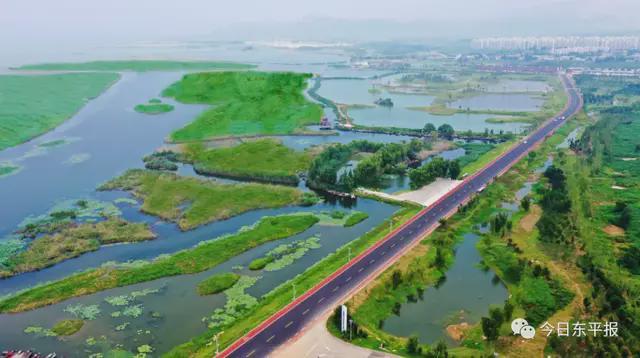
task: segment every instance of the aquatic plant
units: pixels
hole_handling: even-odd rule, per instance
[[[11,258],[18,252],[24,248],[25,242],[19,239],[10,237],[11,238],[0,240],[0,277],[4,276],[3,273],[6,269],[7,271],[12,268],[9,264]],[[8,271],[5,275],[9,275]]]
[[[143,312],[143,306],[139,304],[140,305],[135,305],[126,307],[122,310],[122,314],[125,316],[133,318],[137,318],[141,316]]]
[[[106,302],[113,306],[127,306],[132,301],[132,297],[125,295],[121,295],[119,296],[110,296],[105,298]]]
[[[130,322],[125,322],[121,324],[116,326],[115,329],[117,331],[122,331],[126,329],[130,324]]]
[[[115,311],[110,314],[111,317],[116,318],[120,317],[122,314],[122,312],[120,311]]]
[[[76,317],[86,320],[93,320],[97,318],[101,312],[97,304],[91,305],[84,305],[79,303],[75,305],[70,305],[65,308],[64,311],[73,315]]]
[[[123,203],[133,205],[137,205],[138,203],[138,201],[134,199],[125,197],[121,197],[123,198],[118,198],[114,200],[114,203],[118,204]]]
[[[0,165],[0,178],[14,174],[15,174],[22,169],[22,167],[18,165],[14,164],[10,162],[1,162]]]
[[[72,165],[79,164],[88,160],[92,157],[90,153],[77,153],[72,155],[63,163],[65,164]]]
[[[231,323],[236,319],[244,312],[258,303],[256,298],[246,293],[245,290],[254,285],[261,277],[241,276],[235,285],[225,291],[227,301],[225,304],[224,309],[216,309],[213,314],[204,320],[209,322],[208,325],[211,328]]]
[[[151,353],[153,352],[153,348],[149,345],[145,344],[138,347],[137,350],[140,353]]]
[[[305,255],[309,250],[321,248],[319,236],[314,236],[305,240],[296,241],[289,245],[280,253],[278,258],[267,264],[264,268],[265,271],[276,271],[288,266]]]
[[[25,328],[23,332],[27,334],[32,334],[40,336],[49,337],[53,337],[57,335],[56,333],[49,329],[45,329],[45,328],[38,326],[29,326]]]

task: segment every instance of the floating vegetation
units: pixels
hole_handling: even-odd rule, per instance
[[[110,314],[111,317],[116,318],[120,317],[122,314],[122,312],[120,311],[115,311]]]
[[[0,178],[15,174],[19,172],[22,168],[22,167],[17,165],[10,162],[3,162],[1,163],[0,164]]]
[[[208,322],[209,329],[223,325],[228,324],[234,321],[249,309],[257,304],[258,302],[256,298],[246,293],[245,290],[254,285],[261,277],[241,276],[235,285],[225,291],[225,294],[227,298],[224,308],[219,308],[214,311],[213,315],[203,320]]]
[[[276,253],[277,259],[265,266],[264,271],[277,271],[291,264],[306,254],[310,250],[320,248],[319,237],[315,236],[302,241],[297,241],[288,245],[289,247],[281,249],[282,251]]]
[[[130,305],[135,299],[160,292],[160,288],[153,289],[149,288],[144,289],[136,291],[132,291],[131,293],[125,295],[113,296],[106,297],[105,301],[111,305],[117,307]]]
[[[320,240],[318,236],[314,236],[304,240],[298,240],[288,244],[282,244],[270,251],[263,257],[253,260],[249,266],[250,270],[256,270],[263,269],[266,271],[277,271],[291,264],[306,254],[310,250],[320,248],[321,246],[319,242]]]
[[[116,326],[115,329],[117,331],[122,331],[126,329],[130,324],[130,322],[125,322],[121,324]]]
[[[142,354],[146,354],[145,355],[153,352],[153,348],[149,345],[145,344],[146,345],[142,345],[137,348],[138,353]]]
[[[350,213],[338,210],[330,211],[324,211],[316,215],[320,220],[319,224],[323,225],[338,226],[346,226],[344,227],[352,226],[367,218],[369,216],[366,213],[357,211],[351,211]]]
[[[101,311],[97,304],[91,305],[75,304],[77,305],[70,305],[65,308],[64,311],[73,315],[78,318],[86,320],[94,320],[100,315]]]
[[[127,317],[136,318],[140,317],[143,313],[143,306],[139,304],[140,305],[136,305],[125,307],[122,311],[122,315]]]
[[[244,269],[244,266],[240,265],[234,265],[232,268],[232,270],[236,271],[240,271]]]
[[[109,202],[94,200],[81,199],[79,200],[68,200],[60,202],[50,209],[46,214],[37,216],[30,216],[24,219],[19,225],[19,232],[21,232],[38,229],[63,222],[68,222],[74,219],[82,219],[87,220],[91,218],[97,218],[97,219],[109,217],[120,216],[122,212],[113,203]]]
[[[118,198],[114,200],[114,203],[119,204],[124,204],[137,205],[138,203],[139,202],[134,199],[125,197],[121,197],[123,198]]]
[[[24,333],[29,334],[33,334],[39,336],[48,337],[52,337],[56,336],[56,333],[49,329],[46,329],[42,327],[38,326],[30,326],[24,329]]]
[[[87,153],[78,153],[70,156],[64,163],[64,164],[71,165],[79,164],[88,160],[91,158],[91,154]]]
[[[0,277],[7,276],[10,274],[8,264],[11,258],[18,252],[23,249],[26,245],[24,241],[13,237],[9,237],[8,239],[4,239],[0,240]]]
[[[119,296],[114,296],[106,297],[105,300],[108,303],[113,306],[126,306],[130,304],[132,300],[132,297],[125,295],[121,295]]]
[[[76,141],[80,139],[78,138],[64,137],[66,138],[54,139],[56,140],[51,140],[44,142],[38,144],[37,146],[43,148],[51,148],[60,146],[68,144]]]

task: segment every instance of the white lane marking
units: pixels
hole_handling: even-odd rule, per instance
[[[358,273],[362,272],[364,269],[364,267],[361,267],[358,271]]]
[[[386,251],[383,251],[381,254],[381,256],[385,255],[386,253]]]
[[[332,291],[332,292],[336,292],[339,288],[341,286],[336,286]]]
[[[325,298],[326,297],[324,297],[320,298],[317,302],[317,303],[321,303]]]
[[[396,246],[396,243],[394,243],[389,247],[392,248]]]
[[[346,280],[346,282],[349,282],[352,278],[352,276],[349,276]]]
[[[267,343],[268,343],[275,338],[275,335],[273,335],[267,339],[266,342]]]
[[[287,328],[293,324],[293,321],[289,321],[285,326],[285,328]]]
[[[254,354],[256,350],[255,349],[253,350],[246,355],[246,358],[248,358],[252,356]]]
[[[308,313],[310,309],[308,308],[304,311],[303,311],[302,315],[306,315]]]
[[[375,259],[371,259],[369,262],[369,264],[373,264],[375,261]]]

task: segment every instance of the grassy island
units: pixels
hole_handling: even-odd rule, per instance
[[[143,200],[142,210],[147,213],[158,216],[164,219],[177,222],[180,228],[184,230],[192,229],[200,225],[213,221],[225,219],[252,210],[263,208],[273,208],[296,204],[302,204],[306,199],[301,190],[288,187],[252,183],[242,184],[219,184],[214,181],[180,176],[170,173],[136,169],[128,171],[123,175],[102,185],[100,190],[129,190],[137,197]]]
[[[232,286],[240,279],[240,275],[233,273],[221,273],[212,276],[204,280],[197,285],[197,290],[200,295],[209,295],[219,293],[226,290]]]
[[[212,149],[208,150],[201,143],[188,145],[185,155],[188,161],[194,164],[194,168],[198,173],[232,178],[254,180],[266,182],[296,185],[299,180],[297,174],[307,170],[312,160],[312,155],[309,151],[302,152],[296,151],[285,146],[275,139],[262,139],[264,140],[249,141],[233,147]]]
[[[58,322],[52,327],[51,331],[57,335],[55,336],[69,336],[74,334],[78,332],[84,325],[84,321],[79,319],[70,319],[68,320],[62,320]]]
[[[174,110],[174,106],[170,104],[163,103],[158,99],[151,99],[148,103],[144,104],[135,105],[134,110],[137,112],[147,114],[160,114],[170,112]]]
[[[294,214],[274,217],[267,217],[263,218],[251,228],[241,230],[235,234],[202,243],[191,249],[185,250],[169,256],[164,256],[153,261],[135,265],[106,266],[73,275],[63,279],[24,291],[8,298],[0,302],[0,312],[19,312],[33,309],[63,301],[70,298],[89,294],[113,288],[120,287],[153,280],[164,277],[201,272],[211,268],[250,249],[271,241],[282,239],[303,232],[318,222],[319,218],[309,214]]]
[[[26,249],[10,257],[5,264],[5,269],[0,268],[0,277],[13,275],[26,272],[35,271],[48,267],[65,260],[76,257],[88,252],[98,250],[102,245],[127,242],[135,242],[154,239],[155,235],[145,223],[131,223],[118,218],[111,218],[97,223],[84,223],[80,224],[66,223],[58,224],[63,227],[57,232],[41,236],[33,240]]]
[[[230,62],[210,61],[174,61],[152,60],[115,60],[113,61],[96,61],[76,63],[47,63],[26,65],[18,68],[20,70],[59,71],[133,71],[137,72],[154,71],[194,71],[217,70],[237,70],[248,69],[256,67],[252,65]]]
[[[251,136],[263,134],[288,134],[303,130],[304,126],[318,123],[322,113],[320,106],[307,100],[302,93],[311,74],[251,72],[209,72],[184,75],[183,79],[164,90],[163,96],[172,97],[183,103],[216,105],[202,114],[196,120],[185,127],[172,133],[171,140],[178,142],[195,141],[219,137],[238,136]]]
[[[87,103],[87,101],[98,96],[113,83],[119,79],[119,75],[112,73],[77,73],[73,74],[37,75],[32,76],[24,75],[0,75],[0,150],[22,143],[40,135],[56,127],[69,118]]]

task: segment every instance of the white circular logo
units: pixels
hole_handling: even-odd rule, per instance
[[[523,327],[522,327],[520,331],[520,335],[524,338],[526,339],[530,339],[534,338],[535,334],[535,328],[531,326],[527,325]]]
[[[528,322],[524,319],[521,318],[517,318],[513,320],[511,324],[511,328],[512,330],[514,335],[519,335],[522,328],[526,326],[528,326]]]

